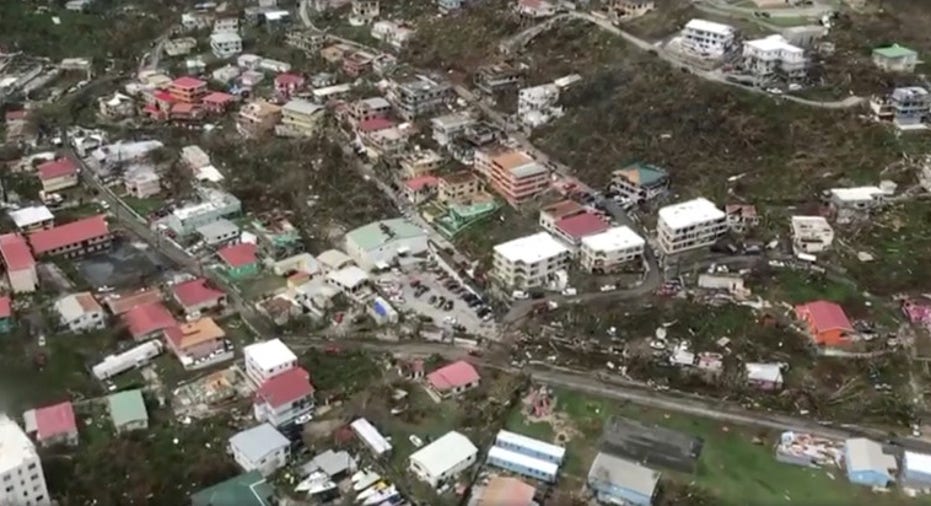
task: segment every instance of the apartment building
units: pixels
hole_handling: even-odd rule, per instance
[[[644,256],[645,240],[628,227],[624,226],[611,228],[601,233],[582,238],[579,253],[580,266],[587,271],[598,274],[611,273],[625,266],[638,261]]]
[[[276,427],[283,427],[291,424],[299,418],[312,412],[314,408],[314,401],[313,397],[314,389],[310,381],[309,373],[301,367],[294,367],[263,382],[256,392],[253,406],[254,416],[257,421],[262,422],[266,421]]]
[[[199,104],[208,91],[206,82],[192,77],[185,76],[174,80],[168,85],[168,93],[174,101],[192,104]]]
[[[518,206],[528,201],[549,187],[549,170],[525,153],[515,149],[506,148],[504,149],[477,150],[475,154],[475,163],[476,169],[487,177],[492,188],[504,198],[511,206]]]
[[[534,128],[541,126],[563,115],[563,108],[556,105],[560,95],[560,88],[555,84],[550,83],[522,89],[518,92],[518,117],[521,123],[527,127]]]
[[[210,47],[213,54],[220,59],[227,59],[241,53],[243,48],[242,39],[236,32],[221,32],[210,35]]]
[[[792,216],[791,221],[793,251],[797,254],[801,253],[808,254],[817,254],[829,249],[833,241],[834,235],[834,230],[825,218],[821,216]]]
[[[891,45],[874,49],[872,53],[872,58],[874,65],[884,70],[892,72],[913,72],[918,62],[918,53],[912,49],[896,44]]]
[[[494,246],[494,254],[492,276],[507,289],[522,290],[545,286],[550,279],[559,271],[565,270],[568,266],[571,258],[571,251],[559,241],[545,231]]]
[[[452,88],[448,83],[439,81],[423,76],[418,76],[414,78],[395,83],[389,91],[388,98],[397,111],[400,117],[408,121],[438,109],[452,98]]]
[[[433,150],[425,149],[406,153],[400,157],[399,162],[402,179],[412,179],[432,174],[435,170],[439,168],[443,161],[443,157]]]
[[[611,188],[628,201],[635,204],[650,201],[663,194],[668,190],[670,182],[669,176],[666,170],[650,164],[636,162],[613,172],[611,180]]]
[[[476,73],[474,80],[475,85],[481,90],[490,94],[517,88],[520,86],[524,79],[524,70],[505,63],[497,63],[480,67]]]
[[[681,33],[680,45],[686,50],[705,57],[720,58],[729,52],[733,47],[737,33],[734,27],[725,24],[699,19],[692,19],[685,26]]]
[[[742,67],[759,80],[763,80],[777,76],[792,81],[796,81],[804,78],[808,62],[803,49],[788,42],[782,35],[774,34],[764,38],[746,41],[743,45],[742,60]]]
[[[321,106],[311,102],[301,99],[295,99],[286,103],[281,109],[281,124],[276,127],[276,134],[280,136],[291,137],[311,137],[316,133],[321,121],[325,114],[325,109]]]
[[[109,248],[112,241],[112,237],[104,215],[97,215],[31,233],[28,238],[32,249],[36,256],[60,256],[68,258],[80,256]]]
[[[0,447],[4,450],[0,460],[0,479],[3,485],[0,489],[0,504],[40,506],[49,506],[51,502],[45,480],[41,461],[34,444],[16,422],[5,415],[0,415]]]
[[[10,289],[15,293],[28,293],[36,291],[39,283],[36,267],[36,262],[25,239],[20,234],[11,233],[0,235],[0,257],[6,270]]]
[[[482,189],[482,183],[480,177],[470,170],[461,170],[459,171],[441,176],[438,179],[437,197],[440,202],[447,203],[469,203],[476,197],[484,193]]]
[[[257,100],[246,104],[241,108],[236,120],[237,131],[245,137],[253,138],[261,136],[272,132],[279,121],[282,114],[280,106],[271,103],[264,100]]]
[[[467,129],[476,123],[475,119],[466,113],[458,112],[439,116],[431,119],[432,135],[433,138],[442,148],[448,145],[455,139],[467,131]]]
[[[351,20],[362,24],[366,24],[378,18],[380,14],[380,4],[379,0],[352,0],[351,5]]]
[[[667,256],[711,245],[728,232],[728,227],[725,213],[704,197],[692,200],[660,208],[657,228],[658,240],[663,253]]]
[[[350,104],[348,114],[356,124],[366,121],[378,118],[387,118],[391,114],[392,108],[391,104],[385,99],[381,97],[372,97],[365,99],[359,100]]]

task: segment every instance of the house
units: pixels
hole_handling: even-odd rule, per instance
[[[301,468],[303,475],[309,475],[314,472],[318,471],[323,473],[332,480],[340,480],[349,476],[356,472],[358,468],[357,462],[346,450],[335,452],[331,449],[329,449],[324,452],[317,455]]]
[[[438,178],[431,175],[425,175],[405,180],[403,184],[402,190],[405,197],[411,204],[416,205],[422,204],[436,195],[436,191],[438,184]]]
[[[137,199],[145,199],[156,195],[161,192],[161,183],[160,176],[150,167],[145,166],[132,170],[126,171],[123,176],[124,182],[124,186],[128,194]]]
[[[199,227],[219,220],[223,218],[239,214],[242,209],[242,203],[235,195],[219,189],[199,185],[196,189],[200,200],[177,208],[160,221],[181,237],[192,233]]]
[[[81,219],[65,224],[34,232],[29,235],[29,242],[34,253],[38,256],[61,256],[67,258],[81,256],[110,248],[112,237],[105,216],[103,214]]]
[[[274,87],[276,95],[283,99],[287,100],[296,92],[303,89],[306,83],[306,79],[300,75],[292,73],[283,73],[276,76],[274,80]]]
[[[264,135],[273,131],[276,123],[278,123],[281,117],[281,107],[263,100],[255,100],[244,105],[240,110],[238,114],[236,123],[238,132],[245,137],[258,137]]]
[[[163,331],[169,328],[176,326],[177,322],[174,317],[162,302],[153,302],[134,307],[122,315],[123,322],[127,325],[128,330],[133,339],[140,342],[160,336]]]
[[[775,34],[759,39],[750,40],[743,42],[742,61],[742,68],[756,79],[761,84],[775,78],[791,81],[798,81],[804,79],[808,62],[803,49],[788,42],[782,35]]]
[[[337,271],[352,264],[353,260],[340,250],[332,249],[324,252],[317,256],[316,259],[325,274],[326,273]]]
[[[269,423],[264,423],[255,427],[241,431],[230,438],[228,442],[228,451],[232,454],[235,461],[246,472],[256,471],[267,477],[286,465],[290,454],[290,441]]]
[[[734,27],[725,24],[699,19],[691,19],[685,26],[680,35],[679,43],[683,49],[703,57],[717,59],[721,58],[733,48],[737,32]]]
[[[371,36],[377,40],[379,40],[398,49],[403,48],[416,32],[408,25],[402,22],[396,22],[388,20],[382,20],[374,23],[371,30]]]
[[[228,111],[236,100],[236,96],[222,92],[210,92],[202,98],[201,105],[205,111],[212,114],[222,114]]]
[[[11,478],[6,480],[4,487],[0,489],[0,504],[20,505],[29,503],[33,506],[48,506],[52,504],[48,491],[42,467],[42,462],[34,444],[16,422],[5,415],[0,415],[0,445],[3,449],[3,457],[0,461],[0,475]]]
[[[54,223],[54,217],[50,210],[45,205],[37,205],[35,206],[30,206],[8,211],[8,215],[13,222],[19,232],[31,232],[37,230],[50,228]]]
[[[874,64],[881,69],[892,72],[899,72],[908,73],[913,72],[918,62],[918,55],[916,51],[898,44],[893,44],[890,46],[882,47],[874,49],[872,53],[872,60]]]
[[[199,79],[188,76],[184,76],[171,81],[168,87],[168,93],[174,101],[190,104],[199,104],[202,98],[206,95],[208,91],[206,82]]]
[[[909,451],[905,451],[903,455],[902,464],[902,472],[900,478],[903,485],[910,488],[925,489],[931,487],[931,455]]]
[[[409,469],[420,479],[435,488],[458,475],[475,463],[479,451],[472,442],[465,436],[452,430],[409,456]]]
[[[517,0],[517,4],[516,8],[518,13],[522,16],[534,19],[538,19],[553,16],[556,12],[556,5],[546,0]]]
[[[212,318],[204,317],[191,322],[181,323],[163,330],[166,345],[177,357],[185,369],[194,369],[215,363],[232,357],[232,352],[226,340],[226,333]]]
[[[748,383],[751,386],[764,391],[769,391],[780,390],[783,385],[782,364],[770,363],[745,363],[745,370]]]
[[[885,453],[882,444],[865,438],[853,438],[845,440],[844,451],[844,464],[849,482],[860,485],[885,488],[894,481],[898,465],[894,455]]]
[[[427,238],[426,232],[405,218],[395,218],[371,223],[355,229],[347,233],[345,237],[345,250],[357,265],[366,269],[370,269],[380,266],[387,266],[404,258],[423,255],[428,251]]]
[[[98,98],[98,113],[101,118],[114,121],[121,120],[133,116],[136,112],[136,105],[132,98],[120,92],[115,92],[112,96]]]
[[[521,89],[518,94],[518,110],[517,115],[521,123],[530,128],[535,128],[543,125],[563,115],[563,108],[556,105],[559,99],[560,91],[558,86],[551,83]]]
[[[705,198],[698,198],[661,208],[658,213],[657,238],[662,251],[666,255],[672,255],[687,251],[712,245],[727,232],[726,214]]]
[[[371,158],[377,158],[385,156],[396,156],[402,153],[406,148],[410,137],[417,133],[416,126],[409,124],[395,125],[393,121],[378,118],[359,124],[358,132],[362,143]]]
[[[43,191],[47,193],[57,192],[66,189],[74,187],[78,185],[78,166],[71,158],[59,158],[59,159],[48,161],[38,165],[36,169]]]
[[[301,367],[294,367],[264,381],[256,391],[253,406],[254,415],[257,421],[262,422],[266,421],[276,427],[283,427],[291,424],[305,415],[312,413],[314,406],[314,389],[310,381],[309,373]]]
[[[106,325],[106,315],[103,309],[90,292],[82,292],[68,295],[56,300],[53,307],[58,314],[62,326],[71,332],[77,333],[103,329]]]
[[[216,289],[209,285],[206,279],[199,278],[176,284],[172,288],[173,299],[182,307],[186,315],[195,315],[199,316],[202,312],[224,307],[227,303],[227,295],[222,291]]]
[[[274,376],[281,374],[297,366],[297,357],[287,346],[278,339],[274,339],[249,345],[243,349],[247,377],[258,387]]]
[[[11,290],[15,293],[27,293],[34,292],[38,285],[38,278],[35,260],[26,241],[21,235],[13,233],[0,235],[0,258],[6,270],[8,282]]]
[[[213,54],[219,59],[227,59],[241,53],[243,48],[242,39],[237,33],[230,32],[212,33],[210,39],[210,47]]]
[[[801,253],[810,254],[816,254],[825,251],[831,247],[834,236],[834,230],[825,218],[821,216],[791,216],[791,222],[793,251],[797,254]]]
[[[133,389],[119,392],[109,395],[107,399],[110,416],[115,429],[118,434],[138,430],[144,430],[148,428],[148,415],[141,389]]]
[[[612,504],[621,504],[635,506],[648,506],[652,505],[660,477],[660,473],[644,466],[600,451],[593,461],[588,474],[587,483],[589,488],[600,502]]]
[[[342,63],[342,69],[344,73],[354,78],[358,77],[370,71],[373,67],[375,59],[375,55],[366,51],[356,50],[350,50],[344,57]]]
[[[612,172],[611,188],[630,203],[637,204],[652,200],[666,193],[669,187],[670,181],[668,173],[665,169],[653,165],[640,162],[636,162]]]
[[[478,175],[469,170],[462,170],[447,174],[437,177],[437,197],[439,201],[445,204],[468,204],[474,201],[479,195],[485,195],[482,186],[482,182]]]
[[[746,233],[749,229],[754,228],[758,225],[760,219],[755,206],[747,204],[727,204],[725,207],[726,220],[729,228],[736,233]]]
[[[248,506],[272,506],[276,503],[274,486],[267,482],[259,471],[251,471],[193,493],[190,498],[191,506],[221,506],[225,505]]]
[[[259,261],[257,255],[257,246],[252,243],[241,243],[220,248],[217,253],[224,265],[226,275],[231,278],[236,279],[242,279],[256,275],[259,271]]]
[[[611,228],[607,220],[600,215],[586,211],[572,216],[563,218],[557,221],[554,225],[554,235],[570,246],[575,251],[581,243],[582,239],[589,236],[600,234]]]
[[[478,386],[480,381],[480,377],[477,371],[472,365],[467,362],[461,360],[447,365],[433,371],[426,376],[428,387],[441,397],[447,397],[456,396]]]
[[[478,88],[486,93],[491,94],[518,88],[524,81],[524,77],[525,73],[524,69],[505,63],[493,63],[495,64],[485,65],[478,68],[473,81]]]
[[[918,86],[896,87],[889,95],[873,97],[870,101],[870,108],[875,118],[880,121],[891,121],[899,130],[922,129],[927,128],[926,122],[931,114],[931,95],[926,88]]]
[[[0,299],[0,333],[8,333],[13,329],[12,299],[8,296],[2,296]]]
[[[337,289],[351,299],[357,302],[365,301],[372,293],[369,277],[365,271],[354,265],[350,265],[341,269],[327,273],[325,279],[327,284]]]
[[[494,246],[493,277],[505,287],[515,290],[523,290],[545,286],[557,272],[567,269],[571,258],[571,251],[547,232],[541,232]]]
[[[645,248],[645,240],[628,227],[624,226],[610,228],[600,233],[583,237],[580,242],[579,257],[581,267],[586,271],[598,274],[615,272],[625,266],[637,263],[643,257]]]
[[[367,24],[380,16],[380,4],[379,0],[351,0],[351,9],[350,20],[351,24],[360,25]]]
[[[518,452],[512,451],[496,445],[491,448],[488,452],[486,462],[490,466],[495,467],[543,482],[548,483],[556,483],[558,472],[558,465],[552,462],[534,458]]]
[[[325,114],[325,109],[324,107],[302,99],[293,99],[286,103],[281,109],[281,124],[276,129],[276,134],[280,136],[297,137],[311,137],[315,135]]]
[[[398,366],[398,374],[404,378],[413,381],[419,381],[425,377],[424,361],[421,359],[414,359],[407,361],[399,361]]]
[[[378,118],[387,118],[391,113],[392,108],[390,103],[382,97],[371,97],[364,99],[358,100],[350,104],[348,112],[350,118],[357,124],[370,120]]]
[[[836,214],[837,223],[847,223],[868,216],[870,211],[884,204],[886,200],[886,192],[876,186],[864,186],[852,188],[837,188],[829,190],[831,207]]]
[[[156,340],[150,340],[117,355],[109,355],[100,362],[92,367],[92,373],[99,381],[104,381],[131,369],[141,367],[159,355],[163,350],[163,346],[161,342]]]
[[[609,10],[616,18],[623,19],[628,19],[642,16],[654,10],[655,8],[655,0],[614,0],[609,5]]]
[[[527,202],[549,187],[549,170],[522,151],[515,149],[494,147],[490,149],[478,149],[474,155],[474,165],[477,171],[482,174],[489,180],[491,187],[513,206],[517,207]]]
[[[796,318],[803,324],[815,344],[826,346],[839,346],[850,343],[854,329],[842,307],[835,303],[823,300],[819,300],[795,306]]]
[[[399,164],[401,171],[401,177],[411,179],[432,174],[437,169],[443,164],[443,157],[434,151],[429,149],[424,149],[402,154],[399,160]]]
[[[400,117],[408,121],[437,110],[452,98],[452,88],[449,83],[443,82],[421,75],[414,78],[393,83],[389,88],[387,96],[388,101],[392,103]]]
[[[34,433],[36,441],[42,446],[49,446],[59,444],[78,445],[78,429],[72,403],[67,401],[56,404],[30,410],[24,413],[24,425],[27,433]]]
[[[136,307],[157,302],[161,302],[163,299],[161,291],[157,288],[141,288],[136,290],[111,292],[103,296],[102,302],[112,314],[119,316],[124,314]]]
[[[436,141],[439,146],[444,147],[451,143],[454,139],[465,133],[468,128],[476,123],[476,120],[470,115],[464,112],[458,112],[443,115],[431,119],[431,124],[432,138]]]
[[[164,50],[167,55],[173,57],[187,55],[197,47],[197,40],[193,37],[181,37],[176,39],[170,39],[164,43]]]
[[[196,232],[208,246],[215,246],[232,242],[236,242],[241,237],[241,230],[236,224],[226,219],[219,220],[202,226],[197,228]]]

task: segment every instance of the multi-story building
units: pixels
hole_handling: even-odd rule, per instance
[[[277,96],[283,99],[288,99],[296,92],[304,88],[306,81],[304,76],[292,73],[285,72],[280,74],[275,77],[274,82],[275,92]]]
[[[624,266],[637,261],[643,257],[645,245],[645,240],[628,227],[621,226],[608,229],[602,233],[582,238],[579,254],[581,267],[589,272],[598,273],[608,273],[613,272]]]
[[[350,104],[348,113],[352,120],[357,124],[377,118],[386,118],[390,115],[392,108],[390,103],[385,99],[381,97],[372,97],[365,99],[359,100]]]
[[[728,228],[725,213],[708,200],[703,198],[697,198],[692,200],[664,207],[659,210],[659,216],[657,228],[658,240],[663,253],[668,256],[694,249],[712,245],[727,232]]]
[[[342,58],[342,70],[348,75],[352,77],[358,77],[370,71],[373,67],[376,56],[369,52],[358,50],[360,51],[350,51]]]
[[[191,77],[186,76],[174,80],[169,84],[168,91],[173,100],[184,103],[198,104],[207,93],[207,82]]]
[[[71,158],[59,158],[61,159],[47,161],[39,165],[36,169],[43,191],[48,192],[56,192],[77,186],[78,182],[78,166]]]
[[[647,14],[655,9],[655,4],[654,0],[614,0],[609,6],[610,13],[617,18],[625,19],[638,17]]]
[[[214,188],[199,188],[198,192],[202,201],[193,204],[175,209],[165,220],[165,224],[180,237],[194,232],[198,228],[217,221],[223,218],[238,214],[242,209],[240,200],[232,194]]]
[[[97,215],[47,229],[34,232],[29,235],[29,242],[34,253],[38,256],[52,256],[75,257],[109,248],[112,241],[112,237],[104,215]]]
[[[523,125],[533,128],[543,125],[563,115],[563,109],[556,105],[560,95],[560,88],[555,84],[550,83],[519,90],[518,96],[518,117]]]
[[[326,35],[306,30],[296,30],[286,34],[285,39],[285,43],[289,46],[302,51],[308,56],[320,50],[326,40]]]
[[[795,81],[804,78],[808,62],[803,49],[791,44],[781,35],[775,34],[759,39],[745,41],[743,45],[743,68],[759,80],[769,79],[775,76],[791,81]]]
[[[89,291],[65,296],[57,300],[54,304],[54,309],[58,313],[62,326],[70,332],[78,333],[103,329],[107,321],[105,311]]]
[[[793,247],[794,253],[816,254],[829,249],[833,241],[834,235],[834,231],[828,222],[827,219],[821,216],[792,216],[791,221]]]
[[[905,127],[919,125],[927,121],[931,112],[931,96],[926,88],[916,86],[908,87],[896,88],[890,96],[890,104],[893,110],[893,121],[896,126]]]
[[[281,117],[281,107],[264,100],[255,100],[244,105],[240,110],[238,115],[236,124],[238,132],[245,137],[258,137],[274,131],[275,126],[279,121]]]
[[[442,157],[434,151],[429,149],[407,152],[400,157],[399,163],[401,171],[401,178],[406,179],[417,178],[426,175],[432,174],[435,170],[439,168],[443,161]]]
[[[143,199],[156,195],[161,192],[161,187],[160,176],[153,170],[149,167],[140,167],[135,170],[129,171],[124,174],[123,179],[125,188],[130,195],[136,198]]]
[[[226,341],[226,332],[211,318],[206,317],[166,328],[163,332],[165,342],[168,348],[176,357],[185,369],[195,369],[216,363],[221,360],[232,358],[232,349]]]
[[[240,467],[247,472],[256,471],[265,476],[269,476],[286,465],[290,456],[290,441],[269,423],[263,424],[241,431],[230,438],[228,442],[228,451]]]
[[[524,74],[523,70],[506,63],[497,63],[480,67],[476,73],[474,80],[475,86],[487,93],[494,93],[514,89],[520,86],[524,79]]]
[[[312,412],[314,408],[314,389],[310,381],[309,373],[305,369],[298,367],[294,367],[263,382],[256,392],[253,406],[254,416],[258,422],[268,422],[276,427],[283,427],[289,425],[299,418]]]
[[[34,444],[23,430],[11,419],[5,415],[0,415],[0,446],[3,450],[3,456],[0,460],[0,504],[40,506],[47,506],[51,503],[40,459]]]
[[[242,43],[242,39],[236,32],[221,32],[210,35],[210,45],[212,53],[219,59],[225,59],[230,58],[242,52],[243,47]]]
[[[699,19],[693,19],[687,23],[682,31],[680,42],[684,49],[706,57],[719,58],[728,53],[733,47],[737,33],[734,27],[725,24]]]
[[[325,113],[325,109],[321,106],[305,100],[299,99],[295,99],[286,103],[281,109],[281,124],[276,127],[276,133],[281,136],[292,137],[311,137],[316,133],[320,123]]]
[[[297,357],[279,338],[266,341],[257,343],[246,346],[243,350],[245,361],[246,375],[258,388],[268,380],[297,366]]]
[[[213,33],[238,33],[240,23],[238,17],[223,17],[215,20],[213,26]]]
[[[0,235],[0,257],[6,270],[10,289],[15,293],[27,293],[36,291],[39,283],[37,273],[35,260],[25,239],[20,234],[11,233]]]
[[[450,174],[443,175],[438,178],[438,192],[437,197],[440,202],[447,203],[469,203],[477,196],[483,194],[481,179],[474,172],[467,170],[461,170]]]
[[[893,72],[913,72],[918,62],[918,53],[911,49],[894,43],[893,45],[874,49],[872,55],[873,63],[881,69]]]
[[[629,165],[612,173],[611,187],[630,202],[635,204],[652,200],[668,191],[670,180],[666,170],[653,165],[638,162]]]
[[[371,32],[372,37],[382,41],[398,49],[403,48],[414,35],[415,31],[405,24],[387,20],[383,20],[374,23]]]
[[[506,288],[520,290],[545,286],[550,279],[558,272],[567,268],[571,258],[571,253],[569,249],[545,231],[494,246],[493,277]]]
[[[379,0],[352,0],[351,5],[351,19],[356,20],[362,24],[367,24],[380,16],[380,4]]]
[[[410,120],[438,109],[452,97],[452,88],[447,82],[440,82],[424,76],[418,77],[395,83],[389,90],[388,99],[403,119]]]
[[[470,127],[476,123],[475,119],[467,113],[461,112],[439,116],[431,119],[432,133],[433,139],[442,147],[446,146],[463,133]]]
[[[549,170],[525,153],[515,149],[493,149],[491,150],[478,150],[475,154],[475,168],[487,177],[492,188],[513,206],[518,206],[528,201],[549,187]]]

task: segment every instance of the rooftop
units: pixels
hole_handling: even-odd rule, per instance
[[[750,40],[745,42],[746,45],[758,50],[767,52],[774,51],[781,51],[800,54],[805,51],[801,48],[789,43],[782,35],[774,34],[760,39]]]
[[[423,230],[405,218],[396,218],[371,223],[355,229],[346,234],[346,240],[351,241],[362,250],[369,251],[377,249],[392,241],[408,239],[425,236],[426,234]]]
[[[492,162],[496,164],[506,171],[510,171],[517,168],[534,162],[534,159],[522,151],[515,149],[505,149],[507,150],[500,151],[492,156]]]
[[[499,506],[503,505],[514,506],[529,506],[535,504],[533,500],[537,490],[532,486],[516,478],[501,476],[494,476],[487,484],[477,506]]]
[[[17,228],[21,229],[30,227],[37,224],[53,220],[54,217],[50,210],[43,204],[38,206],[31,206],[9,211],[9,216],[13,221]]]
[[[79,292],[81,293],[70,294],[60,298],[55,302],[54,306],[65,322],[70,322],[78,319],[89,313],[102,313],[103,309],[90,292]]]
[[[438,476],[451,469],[459,463],[466,460],[472,455],[476,454],[478,450],[475,446],[467,437],[456,431],[452,431],[447,433],[433,442],[410,455],[410,460],[419,464],[433,475]]]
[[[273,506],[274,487],[266,481],[259,471],[251,471],[199,491],[191,495],[191,506],[222,506],[226,505],[247,506]]]
[[[889,46],[877,48],[873,50],[873,53],[888,58],[901,58],[913,56],[917,56],[917,52],[911,49],[896,43]]]
[[[212,318],[206,317],[190,322],[182,323],[165,329],[164,332],[166,338],[174,345],[175,349],[182,350],[205,343],[224,338],[227,334]]]
[[[12,300],[10,296],[2,296],[0,299],[0,318],[8,318],[12,316]]]
[[[570,217],[564,218],[556,222],[555,227],[573,239],[578,239],[603,232],[609,229],[610,225],[601,217],[592,213],[585,212]]]
[[[565,246],[549,234],[545,232],[540,232],[535,234],[516,239],[496,246],[494,248],[495,253],[505,258],[510,262],[521,262],[527,264],[531,264],[569,252]]]
[[[257,246],[252,243],[241,243],[222,248],[217,252],[218,256],[225,262],[227,266],[234,268],[254,264],[258,262],[257,251]]]
[[[169,310],[160,302],[153,302],[134,307],[124,314],[123,318],[127,325],[130,333],[135,340],[151,334],[177,325],[177,322]]]
[[[830,192],[833,197],[841,201],[848,202],[855,202],[872,201],[875,197],[883,195],[884,193],[878,186],[864,186],[863,187],[845,188],[839,188],[831,189]]]
[[[614,251],[637,247],[641,247],[645,245],[645,240],[627,226],[617,226],[609,229],[601,233],[582,238],[582,246],[596,252],[603,251]]]
[[[57,404],[35,409],[35,418],[37,433],[37,439],[41,441],[53,438],[65,434],[69,434],[77,431],[77,425],[73,408],[71,402],[64,402]]]
[[[819,300],[797,306],[796,311],[800,314],[806,315],[810,318],[812,326],[820,332],[830,330],[853,330],[852,326],[841,306],[833,302],[823,300]]]
[[[732,35],[735,31],[734,27],[725,24],[699,19],[692,19],[684,26],[688,29],[713,33],[720,35]]]
[[[614,486],[633,491],[647,497],[652,497],[660,477],[660,473],[631,461],[600,452],[595,458],[591,466],[588,476],[589,481],[598,481],[608,483]]]
[[[71,158],[60,158],[60,159],[44,162],[37,167],[37,171],[40,179],[44,181],[61,177],[77,174],[78,170],[77,164]]]
[[[878,471],[882,473],[888,473],[897,469],[897,464],[895,456],[884,453],[882,445],[880,443],[864,438],[854,438],[845,440],[845,450],[847,458],[847,468],[848,472],[864,471]]]
[[[248,460],[252,462],[258,462],[264,458],[270,453],[278,449],[289,447],[290,441],[269,423],[263,423],[263,424],[244,430],[231,437],[229,441],[230,445],[236,447],[243,456]]]
[[[311,115],[323,111],[324,107],[309,101],[301,99],[292,99],[281,108],[285,112],[294,113],[304,115]]]
[[[616,171],[614,174],[622,176],[632,183],[640,186],[649,187],[659,184],[663,184],[668,178],[668,172],[665,170],[654,165],[640,162],[635,162]]]
[[[429,187],[436,186],[438,182],[438,178],[436,176],[428,175],[417,177],[410,179],[406,180],[404,184],[409,189],[416,192],[421,190],[425,187]]]
[[[354,288],[368,280],[369,278],[366,272],[360,268],[354,265],[348,265],[336,271],[330,272],[326,278],[332,280],[342,287]]]
[[[236,97],[228,93],[220,92],[212,92],[203,97],[202,102],[207,103],[213,103],[222,104],[234,101]]]
[[[725,217],[725,213],[719,209],[710,201],[704,198],[697,198],[691,200],[664,207],[659,210],[659,219],[664,222],[671,229],[675,230],[684,228],[717,220],[723,220]]]
[[[267,370],[274,369],[282,365],[296,362],[297,357],[279,338],[266,341],[246,346],[243,351],[244,355],[255,363],[260,369]]]
[[[188,76],[183,76],[172,81],[171,86],[173,87],[189,89],[194,89],[202,87],[206,87],[207,83],[206,82],[196,78]]]
[[[102,214],[77,220],[63,225],[59,225],[46,230],[36,231],[29,235],[29,241],[34,252],[38,255],[57,249],[106,236],[110,233],[105,216]]]
[[[174,285],[173,290],[174,295],[180,304],[186,307],[195,306],[213,301],[225,295],[226,293],[208,286],[207,279],[199,278]]]
[[[38,456],[36,452],[35,446],[18,424],[5,415],[0,415],[0,458],[0,474],[4,474],[12,470],[17,468],[27,460],[38,460]]]
[[[309,372],[300,367],[295,367],[266,380],[256,391],[256,401],[266,402],[274,409],[313,394],[314,389],[310,382]]]
[[[467,362],[460,360],[440,368],[427,375],[427,379],[433,389],[440,391],[444,391],[465,386],[480,380],[480,376],[474,367]]]
[[[156,288],[149,288],[126,292],[112,292],[103,298],[103,302],[114,315],[121,315],[138,306],[162,301],[162,293]]]
[[[135,389],[114,393],[108,397],[108,404],[111,417],[115,426],[119,427],[129,423],[149,419],[141,391],[140,389]]]
[[[13,233],[0,235],[0,255],[8,270],[18,270],[32,268],[35,264],[35,260],[25,239],[21,235]]]
[[[377,117],[360,122],[358,126],[359,131],[366,133],[375,132],[388,129],[394,127],[395,123],[391,120],[385,118]]]

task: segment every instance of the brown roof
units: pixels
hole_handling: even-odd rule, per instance
[[[475,173],[469,170],[461,170],[456,172],[449,174],[441,176],[441,178],[445,183],[453,185],[458,184],[468,183],[472,181],[477,179],[478,177]]]
[[[550,215],[555,220],[559,220],[582,213],[584,209],[582,205],[572,200],[564,200],[559,202],[549,205],[541,209],[541,212]]]
[[[81,307],[85,313],[102,311],[102,308],[94,297],[90,292],[83,292],[74,295],[75,300]]]
[[[162,296],[158,289],[152,289],[145,289],[140,291],[118,294],[110,294],[105,297],[103,302],[114,315],[120,315],[129,311],[135,307],[162,301]]]
[[[505,170],[509,171],[526,164],[533,162],[534,160],[526,154],[521,151],[512,149],[493,155],[492,158],[493,162],[501,167]]]
[[[226,335],[222,328],[218,326],[212,318],[207,317],[188,323],[184,323],[177,326],[168,328],[164,331],[166,338],[172,342],[177,349],[185,349],[209,341],[223,338]]]

